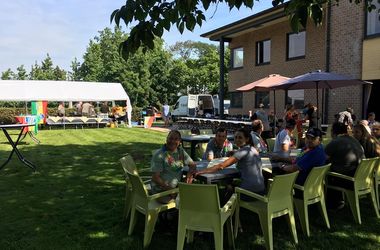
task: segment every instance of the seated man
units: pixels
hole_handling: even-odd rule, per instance
[[[306,138],[305,142],[306,146],[304,150],[295,158],[284,158],[280,160],[284,162],[291,163],[291,165],[285,165],[280,168],[286,172],[294,172],[299,170],[299,174],[296,180],[296,184],[303,185],[306,179],[312,168],[324,165],[326,160],[326,156],[324,152],[323,148],[321,144],[322,134],[321,130],[317,128],[310,128],[306,134]]]
[[[152,181],[152,192],[157,193],[172,189],[177,187],[178,182],[181,181],[183,167],[187,165],[189,168],[187,182],[191,184],[192,176],[196,169],[196,165],[190,157],[180,145],[181,141],[181,135],[178,130],[173,130],[169,132],[166,140],[166,144],[163,145],[161,149],[156,151],[152,157],[151,166],[153,172]],[[171,199],[175,198],[175,194],[158,199],[162,203],[169,203]]]
[[[378,140],[380,140],[380,122],[374,122],[372,125],[371,129],[372,133],[371,134]]]
[[[203,156],[203,160],[207,160],[210,161],[216,158],[227,157],[229,151],[230,153],[233,149],[233,145],[228,141],[227,136],[227,130],[224,128],[219,127],[216,132],[216,134],[215,138],[211,139],[207,146],[206,150]]]
[[[354,138],[348,135],[348,125],[340,122],[335,122],[332,127],[332,134],[333,140],[326,146],[325,151],[327,155],[327,159],[331,164],[331,171],[340,173],[346,175],[350,176],[354,176],[356,169],[361,161],[364,157],[364,151],[362,147],[358,141]],[[345,204],[343,198],[342,193],[333,189],[329,189],[327,193],[327,208],[338,209],[343,208]],[[343,180],[340,178],[335,178],[331,176],[328,176],[328,183],[331,184],[341,186],[345,188],[353,188],[352,182]]]
[[[273,151],[277,156],[282,157],[288,157],[290,154],[290,150],[292,146],[293,148],[291,137],[292,133],[295,128],[296,123],[294,119],[289,119],[286,123],[286,127],[278,133],[276,137],[274,149]]]

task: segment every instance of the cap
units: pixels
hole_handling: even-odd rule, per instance
[[[263,102],[262,104],[261,102],[259,105],[259,108],[263,108],[264,106]]]
[[[322,137],[322,133],[320,129],[316,128],[311,128],[306,132],[306,136],[315,137],[320,137],[320,138]]]

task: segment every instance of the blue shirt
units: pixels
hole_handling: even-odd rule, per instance
[[[301,152],[299,156],[297,156],[296,161],[296,165],[297,165],[300,172],[296,180],[296,184],[303,185],[308,175],[314,166],[315,167],[316,167],[324,165],[326,160],[326,156],[323,148],[321,144],[319,146],[309,151],[305,152]]]

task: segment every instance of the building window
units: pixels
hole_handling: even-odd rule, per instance
[[[371,12],[367,12],[367,36],[376,35],[380,34],[380,23],[378,10],[380,9],[380,2],[376,1],[372,1],[372,4],[376,6],[376,9],[372,10]]]
[[[239,48],[232,49],[232,68],[239,68],[243,67],[244,51],[243,47]]]
[[[271,48],[271,40],[263,40],[265,41],[260,41],[256,43],[256,65],[267,64],[271,63],[270,62]]]
[[[288,104],[292,104],[294,105],[296,109],[303,109],[305,104],[304,101],[304,90],[290,90],[288,91],[287,102]]]
[[[298,33],[288,33],[287,36],[287,60],[298,59],[303,58],[305,57],[306,37],[306,31],[302,31]]]
[[[257,92],[256,90],[255,99],[255,108],[259,108],[259,106],[261,103],[264,104],[264,108],[269,108],[270,99],[269,92]]]
[[[242,108],[243,106],[243,93],[241,92],[231,92],[231,100],[230,107],[233,108]]]

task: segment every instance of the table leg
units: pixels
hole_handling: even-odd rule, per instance
[[[14,142],[8,133],[5,128],[2,128],[3,131],[8,140],[12,147],[12,150],[8,158],[0,167],[1,170],[11,159],[13,155],[13,153],[17,153],[16,154],[21,161],[26,165],[35,171],[36,170],[36,166],[32,163],[26,159],[25,159],[21,153],[17,148],[17,146],[23,134],[23,129],[25,128],[21,128],[21,130],[16,141],[17,142]]]
[[[191,141],[191,153],[190,154],[192,159],[195,160],[195,156],[196,142],[195,141]]]

